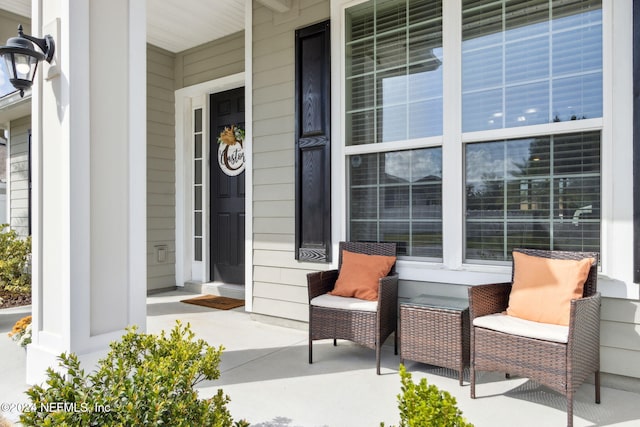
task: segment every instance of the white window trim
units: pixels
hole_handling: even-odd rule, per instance
[[[461,51],[457,48],[461,43],[461,0],[443,0],[443,52],[445,69],[443,80],[444,112],[443,137],[417,139],[398,143],[386,143],[346,147],[345,113],[346,103],[343,83],[345,79],[344,48],[346,37],[345,10],[368,0],[336,0],[331,2],[331,20],[338,25],[332,25],[332,75],[341,77],[332,81],[332,146],[333,218],[340,218],[339,228],[334,226],[334,241],[345,240],[347,230],[347,186],[346,155],[419,148],[440,145],[441,139],[443,150],[443,187],[448,188],[460,188],[459,192],[443,190],[443,262],[439,263],[398,260],[398,269],[401,279],[462,284],[470,285],[510,280],[511,272],[508,266],[464,263],[464,182],[463,148],[465,142],[474,142],[584,131],[602,130],[601,178],[602,182],[601,252],[601,272],[599,276],[599,289],[604,296],[633,299],[640,298],[639,286],[633,282],[633,255],[632,110],[632,0],[611,1],[603,0],[603,118],[555,124],[551,132],[549,124],[489,131],[461,133],[461,81],[458,76],[461,68]],[[337,243],[334,249],[334,259],[337,259]]]

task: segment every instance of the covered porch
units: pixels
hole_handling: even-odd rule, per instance
[[[636,393],[603,388],[602,405],[593,404],[592,387],[584,385],[575,401],[575,425],[632,425],[640,419],[637,353],[640,349],[638,284],[631,276],[633,263],[630,97],[632,83],[628,59],[631,48],[630,1],[604,3],[604,29],[617,28],[614,39],[605,39],[604,62],[620,64],[613,69],[605,67],[604,113],[600,117],[468,133],[461,142],[462,124],[443,119],[444,135],[385,142],[363,146],[346,143],[347,112],[339,101],[345,96],[345,10],[359,2],[342,0],[217,0],[215,8],[198,1],[163,2],[148,0],[146,9],[126,9],[138,3],[116,2],[114,15],[101,15],[87,0],[55,4],[82,6],[92,25],[65,9],[63,18],[40,2],[40,16],[33,16],[34,28],[57,31],[58,21],[83,40],[80,52],[70,39],[58,39],[61,62],[77,55],[52,81],[46,75],[34,88],[34,105],[45,104],[43,112],[19,123],[25,130],[33,123],[41,156],[35,166],[55,165],[34,176],[37,199],[34,224],[40,235],[35,286],[34,313],[40,336],[34,342],[46,355],[31,364],[34,378],[63,349],[94,357],[129,324],[137,323],[151,333],[172,326],[176,318],[191,322],[198,335],[212,344],[227,346],[221,381],[202,388],[203,397],[222,386],[231,397],[233,415],[263,426],[370,425],[397,423],[398,359],[388,347],[383,357],[383,375],[375,377],[372,352],[344,342],[338,352],[329,343],[317,345],[315,365],[306,364],[306,332],[252,321],[252,315],[265,320],[276,318],[303,329],[307,316],[305,274],[333,266],[296,260],[295,234],[295,30],[331,18],[333,122],[331,232],[335,263],[338,240],[359,237],[353,230],[359,222],[349,216],[349,203],[355,196],[347,169],[360,167],[364,159],[418,150],[445,151],[444,199],[419,211],[422,215],[436,214],[444,203],[443,232],[430,233],[441,240],[441,255],[400,259],[401,297],[407,298],[435,287],[451,295],[466,291],[466,286],[509,278],[509,266],[481,259],[472,236],[463,233],[481,222],[467,215],[463,201],[473,207],[474,199],[466,194],[464,162],[480,144],[525,137],[600,132],[604,136],[589,145],[602,148],[602,167],[597,168],[603,187],[595,199],[604,206],[600,219],[586,218],[583,224],[597,231],[603,260],[600,282],[603,293],[602,372],[629,379]],[[216,147],[214,130],[195,128],[196,116],[209,117],[212,94],[246,87],[246,209],[244,285],[245,311],[219,312],[181,304],[179,292],[146,298],[145,291],[204,283],[211,279],[211,213],[198,207],[196,189],[211,197],[207,168],[198,178],[196,172],[208,157],[190,144],[198,137]],[[459,388],[455,373],[411,363],[408,370],[453,393],[469,422],[480,425],[550,425],[563,424],[565,399],[520,378],[481,377],[477,400],[470,400],[468,385]],[[24,352],[13,347],[1,357],[10,363],[1,395],[20,398],[25,387]],[[447,91],[448,113],[462,107],[462,63],[451,61],[454,71],[441,85]],[[460,2],[444,2],[450,52],[459,55]],[[91,91],[68,91],[79,97],[59,109],[53,85],[89,87],[84,72],[92,62]],[[119,34],[119,48],[104,36],[127,20],[135,42]],[[112,58],[89,48],[83,35],[103,36]],[[582,230],[576,226],[588,203],[583,210],[572,210],[572,221],[560,222],[565,229]],[[519,233],[525,236],[532,228],[518,215]],[[533,205],[525,198],[514,210],[531,212]],[[99,83],[102,77],[121,95],[117,97]],[[125,165],[126,173],[114,175],[112,165]],[[414,196],[435,182],[422,180]],[[381,205],[399,203],[398,198],[381,199]],[[87,104],[93,108],[91,121],[85,119]],[[528,194],[528,187],[518,185],[518,194]],[[29,16],[31,7],[13,13]],[[26,3],[7,1],[2,6]],[[70,164],[57,162],[59,155]]]

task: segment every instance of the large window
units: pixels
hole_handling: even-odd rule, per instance
[[[442,149],[431,141],[431,148],[391,151],[369,154],[366,147],[380,143],[401,144],[406,141],[438,137],[443,134],[442,45],[442,1],[393,0],[363,3],[347,10],[346,71],[346,144],[353,147],[362,145],[364,152],[352,151],[348,157],[350,213],[350,239],[355,240],[397,242],[399,255],[435,259],[442,259]]]
[[[526,247],[600,251],[601,200],[601,140],[603,121],[603,18],[601,0],[462,0],[458,3],[429,0],[372,0],[346,8],[345,57],[345,149],[348,178],[348,237],[353,240],[399,241],[401,255],[433,260],[458,257],[448,264],[509,261],[513,247]],[[449,212],[443,221],[442,211]]]

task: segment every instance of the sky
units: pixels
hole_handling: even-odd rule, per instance
[[[9,81],[7,74],[6,67],[3,60],[0,64],[0,97],[1,97],[15,91],[16,90]]]

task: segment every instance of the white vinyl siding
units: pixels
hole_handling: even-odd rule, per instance
[[[174,100],[174,54],[148,44],[147,55],[147,255],[147,290],[161,289],[175,286],[175,140],[174,129],[175,125]],[[158,254],[164,250],[164,258]]]
[[[601,371],[624,376],[640,378],[640,366],[638,362],[640,353],[640,302],[613,298],[604,298],[602,302],[601,317]]]
[[[175,59],[175,90],[231,75],[244,71],[244,32],[239,32],[178,53]]]
[[[11,193],[7,195],[7,200],[10,205],[10,218],[9,222],[12,229],[16,231],[19,235],[26,236],[29,234],[29,150],[28,143],[31,124],[30,116],[22,118],[10,122],[9,163],[8,178],[10,183],[8,187]]]
[[[293,20],[282,19],[281,15],[253,2],[253,151],[253,313],[302,321],[308,321],[306,278],[307,273],[327,266],[308,263],[300,263],[295,260],[294,237],[295,210],[294,201],[294,73],[295,66],[294,30],[327,19],[329,15],[329,0],[310,0],[293,5],[299,8],[299,16]]]

